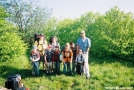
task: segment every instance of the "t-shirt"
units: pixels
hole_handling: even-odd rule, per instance
[[[80,49],[84,52],[86,52],[89,47],[90,49],[91,45],[91,40],[89,38],[85,37],[84,39],[80,37],[80,38],[77,39],[76,45],[78,45]]]
[[[46,50],[45,54],[46,58],[47,63],[48,62],[51,62],[53,58],[53,52],[51,51]]]
[[[55,46],[58,46],[59,48],[59,52],[60,50],[60,45],[57,41],[55,44],[51,43],[50,45],[52,45],[52,51],[56,50],[55,49]]]
[[[59,60],[59,58],[60,52],[56,52],[55,50],[54,55],[53,59],[54,57],[54,62]]]

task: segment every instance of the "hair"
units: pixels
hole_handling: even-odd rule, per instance
[[[67,42],[65,46],[67,47],[68,45],[70,48],[70,44],[68,43]]]
[[[59,48],[59,46],[55,46],[55,48]]]
[[[52,39],[55,38],[56,40],[56,42],[58,42],[58,38],[55,36],[51,36],[49,40],[49,43],[52,44]]]
[[[73,45],[75,43],[71,42],[70,41],[70,45]]]

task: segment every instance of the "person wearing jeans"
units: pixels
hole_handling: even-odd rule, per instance
[[[37,48],[38,47],[34,46],[30,54],[30,59],[32,62],[32,75],[38,76],[39,74],[39,63],[40,55],[38,51],[37,52]]]
[[[71,76],[71,65],[70,65],[72,61],[73,55],[73,53],[71,49],[70,50],[70,46],[68,42],[65,47],[65,50],[62,51],[63,59],[63,63],[64,67],[63,68],[63,72],[64,74],[69,73]]]

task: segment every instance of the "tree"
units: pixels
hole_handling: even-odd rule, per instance
[[[100,17],[92,24],[87,27],[87,29],[89,32],[89,36],[91,36],[93,40],[92,51],[95,55],[100,57],[111,56],[120,58],[125,59],[134,60],[134,56],[133,58],[134,52],[134,18],[132,14],[130,13],[126,13],[122,11],[116,7],[115,7],[113,8],[112,8],[104,15]]]
[[[47,21],[51,16],[51,14],[52,10],[50,9],[40,7],[36,5],[36,0],[32,0],[28,1],[24,0],[2,0],[0,1],[2,4],[6,9],[10,15],[10,16],[9,20],[19,27],[18,29],[19,29],[18,35],[22,36],[22,37],[24,41],[29,43],[31,40],[31,36],[33,39],[33,34],[36,33],[42,33],[44,31],[44,27],[47,23]]]
[[[0,59],[1,61],[5,61],[10,60],[17,56],[19,56],[25,53],[27,48],[26,47],[26,43],[25,45],[23,41],[22,41],[20,36],[18,36],[17,32],[16,34],[17,30],[17,27],[16,27],[5,19],[5,17],[6,19],[8,15],[4,9],[4,7],[3,9],[0,5]]]

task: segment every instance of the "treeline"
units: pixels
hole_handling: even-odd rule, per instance
[[[77,38],[79,37],[79,33],[82,29],[86,31],[86,36],[90,38],[92,42],[92,47],[91,45],[90,53],[96,57],[113,57],[120,58],[124,60],[134,60],[134,17],[132,13],[124,13],[126,12],[120,10],[117,6],[112,8],[104,14],[102,15],[99,13],[88,12],[84,14],[79,18],[71,19],[67,18],[63,20],[60,20],[54,17],[51,17],[52,10],[48,9],[49,8],[44,8],[34,5],[34,7],[33,8],[34,1],[28,2],[21,0],[9,0],[13,2],[2,2],[2,4],[8,13],[7,17],[0,16],[2,18],[7,18],[2,20],[5,20],[7,24],[8,23],[10,22],[11,23],[7,25],[5,24],[2,30],[0,26],[1,33],[4,30],[7,34],[10,30],[12,31],[16,34],[18,38],[21,42],[18,43],[18,40],[14,40],[15,39],[14,37],[10,38],[8,35],[11,45],[17,43],[18,46],[15,46],[20,48],[24,50],[27,49],[22,45],[26,45],[23,43],[27,43],[27,45],[32,46],[33,40],[33,34],[36,33],[42,33],[46,35],[46,39],[48,40],[50,36],[55,35],[57,36],[62,47],[66,42],[74,41],[72,42],[76,43]],[[6,45],[4,48],[1,47],[0,55],[5,59],[3,50],[11,51],[10,48],[6,49]],[[9,44],[8,38],[3,38],[3,42],[8,41]],[[17,29],[15,29],[13,31],[12,27],[9,27],[10,25]],[[15,50],[13,49],[11,50],[15,52],[17,48]],[[0,12],[4,13],[2,8],[1,6],[2,11]],[[12,11],[8,10],[12,8]],[[1,46],[3,46],[3,43],[0,45]],[[9,31],[8,29],[4,27],[8,27]],[[11,46],[9,47],[13,47],[15,45]],[[15,42],[12,42],[13,39]],[[0,22],[2,22],[1,18]],[[12,57],[12,55],[9,56]],[[0,38],[2,37],[1,35]]]

